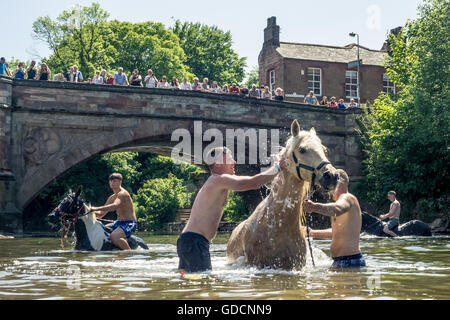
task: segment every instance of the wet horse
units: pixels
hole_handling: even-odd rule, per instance
[[[81,197],[81,189],[75,194],[70,191],[68,194],[60,203],[49,215],[49,221],[52,225],[63,224],[68,231],[73,224],[75,225],[75,236],[76,240],[75,249],[85,251],[101,251],[120,250],[114,245],[110,239],[111,229],[97,220],[95,214],[89,210],[89,207],[85,205]],[[141,238],[132,235],[126,238],[131,249],[136,249],[140,247],[147,250],[149,248]]]
[[[285,154],[287,162],[287,169],[282,171],[273,181],[270,194],[257,207],[250,217],[237,226],[233,231],[228,243],[227,252],[228,262],[234,263],[244,258],[243,263],[261,268],[299,269],[304,266],[306,259],[306,243],[305,236],[301,230],[303,217],[302,203],[307,197],[310,187],[320,187],[326,191],[333,191],[337,185],[338,175],[326,157],[325,150],[313,127],[310,131],[301,131],[298,123],[295,119],[291,125],[291,136],[286,143]]]
[[[393,232],[399,236],[430,236],[432,235],[430,226],[423,222],[419,220],[411,220],[395,228]],[[362,223],[361,232],[365,232],[369,234],[381,237],[392,237],[382,231],[386,223],[388,222],[384,222],[377,217],[373,216],[366,212],[362,212]]]

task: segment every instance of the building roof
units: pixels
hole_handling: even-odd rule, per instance
[[[298,43],[280,42],[280,46],[276,50],[282,57],[295,59],[308,60],[331,62],[348,63],[348,62],[357,60],[357,45],[353,43],[343,47],[322,45],[312,44]],[[388,52],[370,49],[360,46],[360,57],[363,65],[369,65],[384,66],[384,60]]]

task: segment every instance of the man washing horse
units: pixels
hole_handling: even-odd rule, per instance
[[[239,191],[245,191],[259,188],[273,180],[278,173],[285,167],[285,161],[283,157],[279,162],[269,169],[261,173],[254,176],[236,176],[234,168],[236,164],[230,150],[225,147],[218,147],[209,151],[208,156],[212,163],[209,166],[211,175],[199,191],[193,205],[189,219],[184,229],[177,242],[177,251],[179,258],[179,269],[191,272],[199,272],[212,269],[209,248],[209,243],[215,236],[225,207],[227,203],[229,192],[230,190]]]
[[[126,239],[137,229],[137,222],[133,202],[131,197],[127,190],[126,190],[121,186],[122,182],[122,175],[119,173],[112,173],[109,178],[109,184],[114,193],[108,198],[104,206],[98,207],[92,207],[91,209],[98,218],[101,218],[109,212],[112,211],[117,211],[117,221],[106,226],[113,230],[110,236],[111,242],[122,250],[130,250],[130,247]]]
[[[334,261],[332,267],[336,268],[365,267],[365,262],[361,253],[359,243],[362,219],[361,216],[361,210],[357,198],[348,191],[349,178],[344,170],[337,170],[339,177],[338,184],[332,197],[335,202],[326,204],[316,203],[309,200],[303,202],[303,208],[306,213],[314,212],[331,217],[331,222],[332,228],[324,230],[304,230],[309,233],[311,237],[326,239],[332,239],[331,246],[331,254]]]

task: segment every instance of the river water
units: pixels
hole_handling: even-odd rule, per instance
[[[317,267],[313,267],[309,256],[305,268],[299,271],[261,270],[249,267],[227,264],[226,245],[229,235],[220,235],[211,243],[212,271],[204,273],[182,275],[177,271],[176,236],[166,236],[138,233],[149,245],[150,249],[124,252],[80,252],[71,249],[71,239],[67,240],[65,248],[61,250],[58,238],[21,238],[0,240],[0,299],[450,299],[450,236],[388,239],[361,235],[361,249],[366,259],[367,267],[360,270],[338,271],[329,268],[332,261],[329,255],[330,240],[313,240],[313,256]]]

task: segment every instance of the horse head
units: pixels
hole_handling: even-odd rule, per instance
[[[83,209],[84,207],[84,203],[81,197],[81,191],[82,193],[81,187],[75,194],[69,189],[68,193],[53,211],[48,215],[49,221],[53,226],[57,226],[60,222],[64,224],[68,221],[76,219],[81,216],[85,213]]]
[[[328,192],[332,191],[336,188],[339,176],[336,169],[331,164],[328,160],[325,154],[326,149],[322,144],[313,127],[308,131],[301,131],[298,121],[294,120],[291,125],[291,136],[288,140],[286,146],[286,158],[289,164],[288,169],[290,174],[295,176],[300,180],[308,181],[312,188],[319,187]]]

